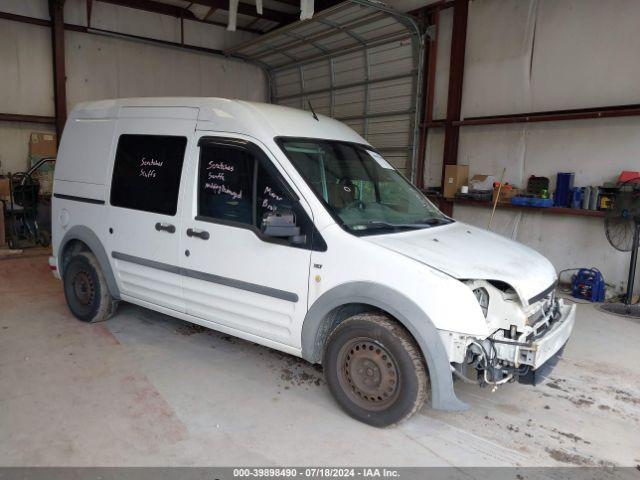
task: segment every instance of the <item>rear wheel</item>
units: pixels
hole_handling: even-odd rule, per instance
[[[109,292],[104,275],[97,260],[91,252],[79,252],[72,257],[64,270],[64,291],[66,300],[70,310],[79,320],[86,322],[98,322],[108,319],[115,311],[115,303]]]
[[[414,414],[423,404],[428,394],[429,386],[425,366],[419,350],[410,334],[398,323],[383,314],[360,314],[345,320],[333,331],[327,343],[323,361],[326,379],[330,390],[343,409],[351,416],[367,424],[378,427],[386,427],[402,421]]]

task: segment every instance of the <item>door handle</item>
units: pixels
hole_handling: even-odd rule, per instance
[[[155,229],[158,231],[165,231],[172,234],[175,233],[176,229],[174,225],[166,223],[157,222],[155,225]]]
[[[186,232],[187,236],[192,237],[197,237],[203,240],[207,240],[211,237],[210,236],[209,232],[201,230],[195,230],[191,228],[188,228]]]

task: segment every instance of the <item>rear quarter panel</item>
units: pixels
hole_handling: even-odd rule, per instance
[[[67,122],[61,141],[55,169],[52,206],[52,244],[54,256],[59,256],[61,243],[66,232],[76,225],[82,225],[88,227],[102,240],[107,233],[108,226],[105,221],[107,217],[108,181],[112,166],[113,137],[116,123],[116,119],[79,119],[71,117]],[[65,196],[102,202],[102,204],[78,201],[65,198]]]

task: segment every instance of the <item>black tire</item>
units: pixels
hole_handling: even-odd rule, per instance
[[[75,317],[84,322],[92,323],[106,320],[114,314],[116,305],[108,289],[104,275],[95,256],[89,252],[79,252],[73,256],[64,269],[64,293],[69,308]]]
[[[388,427],[407,419],[420,409],[429,393],[429,383],[425,364],[420,351],[411,335],[397,322],[382,314],[359,314],[344,321],[332,332],[326,344],[323,361],[323,366],[327,383],[334,397],[347,414],[367,424],[377,427]]]

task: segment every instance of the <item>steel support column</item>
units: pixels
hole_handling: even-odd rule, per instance
[[[65,62],[64,13],[63,15],[64,4],[64,0],[49,0],[49,9],[51,21],[52,49],[54,89],[54,98],[57,140],[59,143],[67,116],[66,99],[66,85]]]
[[[429,13],[423,10],[420,14],[423,22],[428,23],[423,65],[426,69],[426,73],[423,77],[424,81],[423,90],[423,100],[419,138],[419,143],[417,159],[416,178],[416,186],[420,189],[424,189],[424,176],[426,157],[426,149],[428,124],[433,120],[433,109],[435,90],[435,80],[438,40],[439,18],[439,9]]]
[[[453,19],[451,53],[447,108],[447,120],[445,128],[444,153],[442,176],[443,187],[445,178],[444,171],[447,165],[452,165],[457,163],[460,126],[454,123],[460,120],[461,111],[466,39],[469,0],[455,0],[453,8]],[[441,207],[445,213],[452,215],[453,206],[451,202],[442,202]]]

